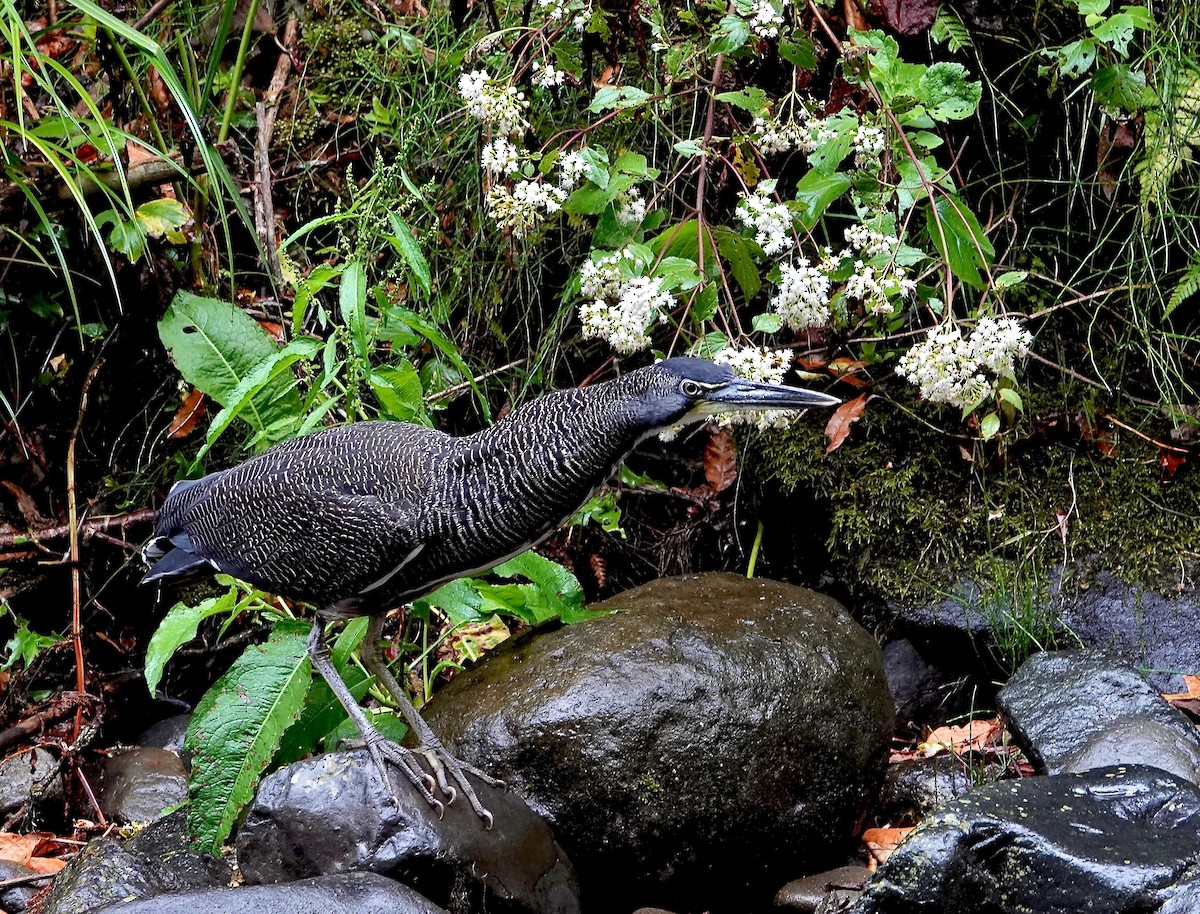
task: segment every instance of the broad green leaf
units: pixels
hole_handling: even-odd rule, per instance
[[[1009,271],[1002,274],[995,279],[995,287],[1002,290],[1014,287],[1024,282],[1028,276],[1028,271],[1020,270],[1022,271]]]
[[[481,394],[470,370],[464,361],[458,347],[439,330],[436,326],[423,316],[407,308],[395,306],[389,309],[388,316],[398,320],[432,344],[461,375],[466,378],[477,398],[485,419],[491,422],[491,411],[486,399]]]
[[[730,53],[739,49],[745,45],[750,36],[750,28],[746,20],[739,16],[731,14],[721,19],[718,24],[717,31],[709,46],[709,54],[721,54]]]
[[[543,557],[532,551],[528,551],[494,568],[494,573],[502,577],[510,578],[518,575],[528,578],[534,586],[530,594],[530,607],[541,619],[555,617],[569,623],[604,614],[584,608],[582,588],[575,576],[564,566]]]
[[[481,607],[483,601],[473,581],[469,579],[458,579],[447,583],[416,603],[426,606],[436,606],[443,610],[453,623],[458,624],[477,621],[482,618]]]
[[[233,609],[237,600],[237,592],[232,590],[222,596],[206,599],[194,607],[181,602],[174,605],[159,624],[147,647],[145,666],[145,679],[150,694],[154,697],[166,665],[177,649],[195,638],[201,622],[210,617]]]
[[[767,98],[765,91],[757,87],[749,87],[745,89],[720,93],[715,96],[716,100],[727,103],[746,111],[755,116],[760,115],[766,110]]]
[[[259,324],[240,309],[226,302],[180,291],[175,297],[159,325],[159,334],[184,379],[211,397],[222,406],[229,406],[243,393],[244,384],[256,369],[279,354],[279,347]],[[256,429],[263,429],[283,417],[299,415],[301,407],[299,397],[294,390],[291,378],[277,377],[256,391],[239,413]]]
[[[704,148],[695,140],[684,140],[674,144],[673,149],[680,155],[686,157],[692,157],[704,154]]]
[[[642,89],[632,86],[603,86],[597,92],[589,106],[589,110],[595,113],[601,113],[608,110],[638,107],[644,104],[651,98],[651,94]]]
[[[815,46],[812,40],[804,38],[793,40],[781,40],[779,44],[779,53],[782,58],[801,70],[814,70],[818,63]]]
[[[153,236],[160,236],[183,227],[191,218],[190,212],[177,200],[170,198],[160,198],[143,203],[135,212],[136,217],[146,234]]]
[[[950,268],[954,275],[964,282],[978,289],[985,289],[986,283],[981,270],[991,266],[994,259],[994,249],[978,220],[962,200],[956,196],[939,194],[936,209],[937,219],[931,215],[927,222],[927,232],[930,242]]]
[[[981,434],[984,439],[989,439],[995,436],[999,432],[1001,421],[1000,416],[994,412],[988,414],[981,420],[980,427]]]
[[[1012,388],[1004,387],[999,389],[999,396],[1018,411],[1023,410],[1023,401],[1019,394]]]
[[[1062,74],[1066,77],[1073,78],[1081,76],[1088,71],[1096,60],[1097,52],[1097,45],[1094,39],[1088,38],[1078,40],[1060,48],[1058,52],[1059,63]]]
[[[430,423],[425,408],[424,394],[418,370],[408,360],[403,359],[394,367],[382,367],[373,370],[369,377],[370,384],[384,412],[386,418],[398,421],[418,421],[422,424]]]
[[[661,280],[663,289],[667,291],[690,290],[700,283],[702,278],[697,264],[692,259],[677,257],[664,257],[658,264],[654,271],[653,275]]]
[[[349,720],[348,716],[335,695],[323,679],[319,676],[313,677],[305,694],[303,707],[296,721],[284,732],[276,758],[277,764],[284,765],[292,763],[317,749],[321,740],[342,723]],[[360,669],[356,664],[335,663],[335,667],[357,702],[366,695],[374,680]]]
[[[65,640],[57,634],[43,635],[29,629],[29,621],[22,617],[14,615],[17,630],[5,645],[3,662],[0,666],[0,671],[10,670],[20,662],[26,669],[36,658],[41,651]]]
[[[812,231],[820,220],[828,206],[844,194],[852,184],[850,177],[841,172],[826,173],[811,168],[798,183],[796,189],[796,199],[800,206],[799,214],[800,221],[806,231]]]
[[[1101,106],[1109,110],[1121,110],[1127,112],[1136,112],[1155,102],[1157,97],[1153,90],[1147,86],[1145,73],[1132,71],[1128,64],[1117,64],[1099,69],[1092,77],[1091,86]]]
[[[627,152],[619,156],[611,168],[616,172],[640,178],[656,178],[659,173],[658,169],[649,167],[646,156],[640,153]]]
[[[611,177],[604,188],[588,186],[576,190],[563,204],[563,209],[568,213],[574,215],[595,215],[600,213],[621,194],[638,183],[639,178],[626,174],[619,174]]]
[[[833,133],[828,139],[824,140],[809,154],[808,158],[811,168],[825,173],[832,173],[851,152],[858,120],[856,115],[842,112],[827,118],[826,125]]]
[[[1122,59],[1127,56],[1130,42],[1136,29],[1147,29],[1152,22],[1147,9],[1143,7],[1125,7],[1122,12],[1108,17],[1092,30],[1093,35],[1100,41],[1111,46]],[[1130,12],[1136,10],[1140,12]]]
[[[240,813],[252,799],[261,774],[277,752],[284,732],[299,718],[310,679],[306,642],[310,626],[305,623],[279,622],[266,643],[248,648],[202,698],[189,725],[184,744],[193,755],[188,814],[190,830],[199,838],[203,849],[216,853],[228,837]]]
[[[779,331],[782,327],[782,320],[778,314],[772,313],[763,313],[755,316],[752,320],[752,326],[755,331],[765,333],[774,333]]]
[[[431,293],[432,284],[429,264],[407,224],[396,213],[389,213],[389,220],[393,234],[387,237],[406,264],[411,275],[418,285],[427,295]]]
[[[339,289],[339,310],[343,321],[349,330],[352,338],[355,350],[360,359],[366,360],[369,355],[369,347],[366,320],[367,277],[363,265],[356,261],[351,261],[346,266],[342,273]]]
[[[712,228],[721,257],[728,263],[732,276],[748,302],[761,290],[762,282],[753,252],[749,244],[737,233],[723,226]]]
[[[982,92],[981,82],[969,80],[966,68],[958,63],[942,61],[929,66],[921,76],[917,87],[917,97],[924,104],[929,115],[939,121],[964,119],[974,112],[981,98]]]
[[[145,236],[139,226],[137,220],[126,220],[118,218],[113,223],[108,235],[108,242],[113,248],[132,262],[136,262],[145,251]]]

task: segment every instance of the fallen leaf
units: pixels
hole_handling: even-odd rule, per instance
[[[842,445],[850,432],[851,425],[861,417],[867,403],[868,395],[863,394],[842,404],[833,414],[826,425],[825,432],[829,439],[825,454],[831,453]]]
[[[184,400],[172,419],[166,433],[166,439],[171,440],[185,438],[194,432],[206,410],[203,398],[203,393],[198,389],[193,388]]]
[[[1187,462],[1187,456],[1182,454],[1165,450],[1161,450],[1159,456],[1159,463],[1163,482],[1171,481],[1180,467]]]
[[[285,345],[287,341],[285,331],[283,327],[280,323],[270,321],[260,320],[259,324],[278,345]]]
[[[25,865],[34,872],[45,875],[58,873],[68,862],[62,858],[58,858],[38,856],[33,856],[27,861]]]
[[[873,828],[865,830],[862,835],[862,840],[866,845],[873,861],[878,864],[884,863],[891,854],[905,839],[915,826],[893,827]]]
[[[1200,676],[1186,674],[1182,676],[1186,691],[1181,693],[1172,693],[1163,695],[1164,699],[1170,702],[1193,699],[1200,699]]]
[[[704,453],[704,468],[706,480],[715,492],[723,492],[736,482],[738,470],[735,442],[731,434],[725,429],[714,431],[706,445]]]
[[[973,751],[978,751],[987,747],[994,734],[1002,730],[998,717],[989,719],[973,720],[961,725],[940,727],[933,730],[925,740],[917,745],[927,758],[945,752],[961,755]]]
[[[910,36],[918,34],[928,29],[934,22],[938,9],[938,0],[871,0],[871,15],[883,20],[888,27],[901,35]]]
[[[858,0],[844,0],[844,16],[847,27],[856,31],[864,32],[869,30],[870,26],[857,1]]]

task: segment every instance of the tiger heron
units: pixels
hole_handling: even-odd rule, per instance
[[[382,658],[380,647],[385,611],[423,596],[447,581],[486,571],[535,545],[573,515],[644,437],[668,428],[734,412],[835,406],[839,399],[810,390],[742,380],[727,366],[679,356],[600,384],[550,393],[516,409],[489,428],[461,437],[402,422],[372,421],[331,428],[279,444],[231,468],[175,485],[157,516],[153,536],[142,553],[150,568],[142,583],[218,570],[272,593],[322,606],[308,640],[309,657],[357,726],[388,791],[395,797],[386,766],[393,763],[439,815],[444,808],[435,791],[452,803],[460,788],[478,816],[490,826],[491,816],[464,775],[465,770],[492,784],[500,783],[452,757],[416,710]],[[368,719],[334,668],[323,634],[323,618],[343,619],[363,615],[370,617],[361,653],[365,667],[393,697],[420,745],[412,750],[388,740]]]

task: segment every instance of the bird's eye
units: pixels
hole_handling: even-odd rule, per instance
[[[684,379],[680,386],[681,392],[686,396],[690,398],[697,398],[702,394],[703,390],[702,386],[695,381],[688,379]]]

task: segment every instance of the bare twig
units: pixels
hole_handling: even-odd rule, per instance
[[[79,533],[85,540],[98,531],[106,531],[116,528],[124,532],[125,526],[153,521],[157,513],[155,509],[145,508],[123,514],[103,516],[83,521],[77,525]],[[71,533],[72,527],[69,523],[33,530],[0,534],[0,548],[12,547],[31,541],[39,543],[45,540],[58,539]]]

